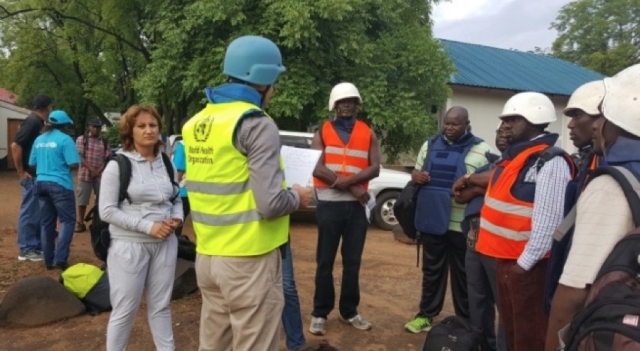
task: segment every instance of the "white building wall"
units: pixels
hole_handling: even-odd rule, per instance
[[[482,88],[476,88],[461,86],[452,86],[453,95],[447,102],[446,108],[448,109],[453,106],[461,106],[466,108],[469,112],[472,129],[475,135],[482,138],[494,148],[495,131],[499,123],[498,115],[499,116],[506,101],[516,93],[512,92]],[[560,134],[557,146],[561,147],[572,153],[575,149],[569,139],[567,127],[568,119],[569,118],[562,116],[562,111],[566,106],[568,100],[568,96],[550,96],[556,108],[558,120],[550,125],[549,131]]]
[[[7,119],[25,119],[29,115],[30,111],[26,109],[1,101],[0,102],[0,160],[4,160],[7,156],[8,152],[8,146],[12,141],[8,140]]]

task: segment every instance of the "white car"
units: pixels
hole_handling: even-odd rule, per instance
[[[369,182],[369,191],[374,194],[376,201],[376,205],[372,213],[372,222],[382,229],[387,230],[391,230],[399,225],[397,220],[394,215],[393,206],[400,192],[411,179],[410,173],[381,168],[379,176]],[[300,132],[281,131],[280,134],[282,144],[293,147],[306,148],[310,148],[314,134],[310,133]],[[309,206],[309,210],[315,211],[315,206],[313,203]]]

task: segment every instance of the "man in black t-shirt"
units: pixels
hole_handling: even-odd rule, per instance
[[[40,134],[45,122],[53,108],[53,102],[51,98],[45,95],[37,95],[33,102],[33,112],[24,120],[17,133],[14,141],[11,145],[11,150],[22,188],[22,201],[18,221],[18,243],[20,251],[18,258],[19,260],[40,261],[42,260],[40,233],[40,219],[38,202],[36,194],[35,183],[36,171],[29,169],[28,162],[32,147],[35,140]]]

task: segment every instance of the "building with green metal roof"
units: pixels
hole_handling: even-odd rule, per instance
[[[572,152],[573,146],[568,137],[567,123],[569,118],[562,116],[562,111],[566,106],[569,97],[577,87],[588,82],[603,79],[605,76],[580,66],[554,57],[531,53],[447,40],[440,40],[455,66],[456,72],[452,75],[450,83],[452,93],[444,109],[438,113],[441,118],[447,109],[453,106],[462,106],[468,108],[474,134],[493,144],[496,126],[499,122],[498,116],[501,112],[505,102],[516,93],[524,91],[532,91],[544,93],[550,97],[556,107],[559,119],[549,126],[550,131],[561,134],[558,145]]]

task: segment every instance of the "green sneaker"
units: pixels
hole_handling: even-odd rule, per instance
[[[33,252],[25,253],[20,253],[18,257],[19,262],[20,261],[43,261],[43,254],[35,251],[31,251]]]
[[[431,329],[432,319],[427,317],[423,317],[417,316],[412,320],[405,324],[405,329],[413,333],[419,333],[423,331],[428,331]]]

